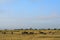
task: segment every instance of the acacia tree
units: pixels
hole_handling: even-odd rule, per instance
[[[30,30],[33,30],[31,27]]]
[[[50,30],[50,28],[47,29]]]
[[[57,30],[55,27],[54,30]]]

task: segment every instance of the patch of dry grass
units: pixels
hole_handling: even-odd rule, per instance
[[[8,31],[5,30],[3,31],[1,31],[0,34],[0,40],[60,40],[60,30],[6,30]],[[36,34],[23,34],[21,33],[25,31],[28,32],[34,32]],[[41,34],[38,32],[43,32],[47,34]],[[6,34],[2,34],[2,32],[6,32]],[[51,33],[50,35],[49,32],[51,32]],[[13,34],[10,33],[13,32]],[[53,33],[54,31],[54,34],[51,34]]]

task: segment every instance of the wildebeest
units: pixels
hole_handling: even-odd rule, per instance
[[[34,34],[34,32],[29,32],[29,34]]]
[[[2,32],[2,34],[6,34],[6,32]]]
[[[13,34],[13,32],[10,33]]]
[[[49,34],[55,34],[55,32],[51,32],[50,30]]]
[[[42,34],[46,35],[48,33],[40,32],[40,34]]]
[[[34,34],[34,32],[22,32],[22,34]]]
[[[28,34],[28,32],[22,32],[22,34]]]

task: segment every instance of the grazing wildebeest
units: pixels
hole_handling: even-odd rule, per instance
[[[48,32],[51,33],[53,32]]]
[[[13,34],[13,32],[10,33]]]
[[[49,34],[55,34],[55,32],[49,32]]]
[[[22,32],[22,34],[28,34],[28,32]]]
[[[2,34],[6,34],[6,32],[2,32]]]
[[[34,32],[29,32],[29,34],[34,34]]]
[[[48,33],[40,32],[40,34],[42,34],[46,35]]]

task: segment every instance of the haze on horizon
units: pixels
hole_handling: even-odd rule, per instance
[[[60,28],[60,0],[0,0],[0,29],[10,29],[23,28]]]

